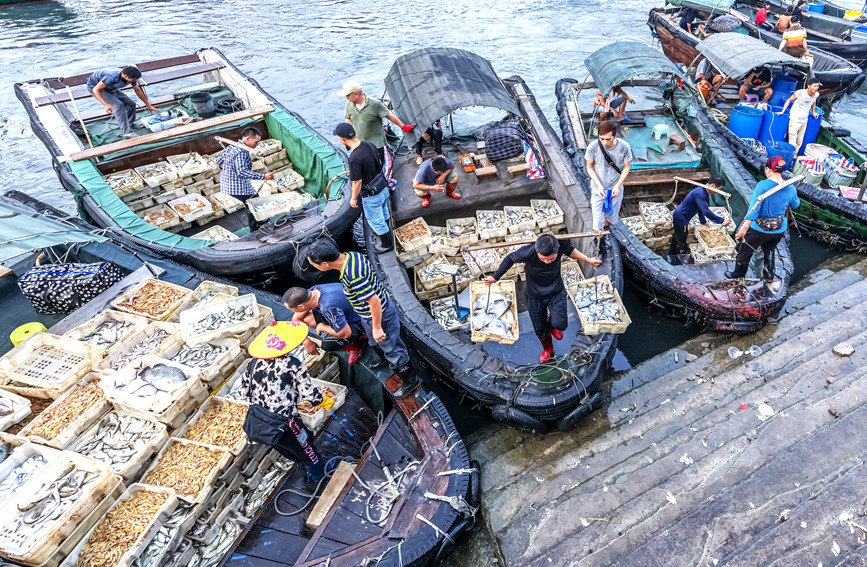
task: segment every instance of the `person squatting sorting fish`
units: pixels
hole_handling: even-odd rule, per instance
[[[119,71],[110,69],[97,71],[91,74],[86,83],[86,88],[103,106],[106,113],[114,115],[123,136],[127,138],[136,137],[132,127],[142,128],[141,123],[136,123],[136,103],[120,90],[131,85],[138,97],[144,102],[147,109],[159,113],[158,109],[150,103],[139,82],[142,76],[141,71],[132,65]]]
[[[598,258],[590,258],[574,248],[568,239],[559,240],[552,234],[546,233],[539,236],[535,243],[526,245],[506,256],[493,276],[487,276],[483,279],[489,286],[500,279],[515,263],[524,263],[526,276],[525,297],[528,312],[535,331],[543,347],[543,351],[539,357],[540,364],[546,362],[554,353],[552,337],[561,340],[568,325],[567,310],[567,294],[561,273],[561,260],[563,255],[598,267],[602,261]]]

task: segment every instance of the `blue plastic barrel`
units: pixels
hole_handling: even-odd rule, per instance
[[[782,115],[777,115],[783,108],[779,106],[771,106],[770,109],[763,111],[764,113],[758,139],[764,144],[767,144],[778,141],[785,141],[788,129],[789,116],[790,108],[786,109],[786,113]]]
[[[787,161],[787,169],[791,170],[794,166],[795,148],[793,145],[786,142],[775,142],[766,146],[768,157],[781,156]]]
[[[733,108],[731,117],[728,124],[730,130],[741,138],[757,138],[760,130],[764,113],[763,111],[753,107],[737,105]]]
[[[867,42],[867,26],[862,25],[853,29],[851,35],[851,43],[863,43]]]
[[[817,140],[824,112],[823,110],[817,107],[816,111],[819,116],[818,118],[814,118],[812,112],[809,113],[804,135],[803,142],[799,151],[799,156],[804,155],[807,144],[815,143]]]
[[[806,10],[819,13],[823,13],[824,9],[824,4],[816,2],[810,2],[806,4]]]
[[[773,76],[770,87],[776,92],[787,92],[791,94],[797,87],[797,80],[783,73],[779,73]]]

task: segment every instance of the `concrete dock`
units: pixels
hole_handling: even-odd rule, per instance
[[[563,566],[796,566],[867,565],[867,465],[867,283],[867,261],[861,256],[841,256],[800,280],[780,316],[758,333],[737,337],[702,335],[605,382],[611,403],[587,418],[575,432],[537,437],[495,425],[469,436],[470,453],[482,466],[483,507],[476,531],[447,561],[446,565]],[[730,346],[746,353],[737,358],[729,356]],[[758,357],[747,353],[752,345],[762,348]]]

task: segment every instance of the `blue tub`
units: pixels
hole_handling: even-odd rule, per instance
[[[768,144],[779,141],[785,141],[788,130],[789,116],[790,108],[786,110],[786,113],[781,116],[776,114],[782,110],[782,106],[771,106],[769,110],[765,110],[760,128],[758,140],[764,144]]]
[[[805,6],[807,10],[819,13],[823,13],[824,9],[824,4],[816,2],[809,2]]]
[[[757,139],[761,126],[764,113],[763,111],[753,107],[739,105],[734,107],[732,113],[728,126],[731,131],[741,138],[748,138]]]
[[[808,119],[804,135],[803,142],[799,151],[799,156],[803,156],[807,145],[816,142],[819,132],[824,112],[819,108],[815,108],[819,117],[814,119],[812,112],[808,115]]]
[[[787,163],[787,169],[790,170],[794,167],[795,149],[793,145],[786,142],[775,142],[771,144],[766,145],[768,157],[779,156],[783,157]]]
[[[797,87],[797,80],[783,73],[779,73],[773,76],[770,87],[776,92],[788,92],[790,95]]]

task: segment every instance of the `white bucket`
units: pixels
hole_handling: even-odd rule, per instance
[[[811,143],[806,146],[804,153],[805,158],[818,160],[819,162],[823,162],[829,153],[833,153],[835,151],[828,146],[816,143]]]

